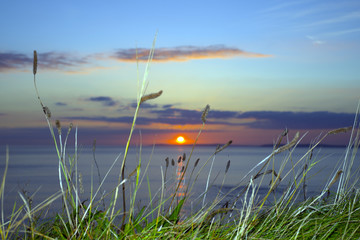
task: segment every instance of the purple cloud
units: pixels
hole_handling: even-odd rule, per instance
[[[312,112],[294,112],[286,111],[288,112],[266,111],[251,111],[238,114],[237,118],[242,119],[255,119],[255,121],[244,124],[249,127],[259,129],[282,129],[286,127],[293,129],[329,129],[342,127],[351,126],[355,118],[355,114],[351,113],[338,113],[322,111]]]
[[[51,51],[53,52],[38,53],[38,63],[39,69],[52,69],[50,70],[59,69],[72,71],[75,68],[86,65],[90,63],[90,56],[80,57],[70,53],[66,53]],[[22,53],[8,52],[0,52],[0,73],[8,70],[23,69],[27,68],[32,69],[33,59],[33,55],[27,55]]]
[[[99,96],[97,97],[91,97],[85,100],[88,100],[86,101],[98,102],[102,103],[103,106],[112,106],[116,105],[116,103],[111,97],[103,96]]]
[[[55,105],[58,106],[67,106],[67,103],[61,102],[56,102]]]

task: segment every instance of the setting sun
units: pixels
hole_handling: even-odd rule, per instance
[[[176,141],[178,144],[182,144],[185,143],[185,140],[183,136],[178,136],[180,137],[177,137]]]

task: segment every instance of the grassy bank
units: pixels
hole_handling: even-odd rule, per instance
[[[292,140],[287,141],[287,129],[280,135],[272,150],[266,158],[262,159],[244,176],[239,176],[239,184],[223,195],[221,190],[232,162],[228,161],[225,167],[221,186],[218,195],[210,201],[207,195],[212,182],[211,174],[213,163],[217,155],[230,145],[232,140],[216,148],[206,160],[193,159],[192,155],[198,139],[205,127],[210,106],[205,107],[199,119],[202,123],[191,151],[175,161],[166,158],[161,170],[161,187],[156,193],[149,191],[149,202],[141,206],[137,206],[137,194],[141,185],[150,184],[147,180],[147,170],[150,165],[143,165],[140,156],[136,169],[127,169],[126,164],[129,147],[138,114],[143,103],[159,97],[163,91],[145,95],[148,71],[154,51],[154,45],[147,63],[143,80],[138,84],[139,88],[136,107],[130,132],[124,151],[119,154],[106,174],[99,178],[99,185],[96,189],[91,186],[90,195],[84,199],[80,198],[83,186],[77,165],[77,129],[70,124],[64,137],[60,121],[52,121],[50,110],[42,101],[36,85],[37,63],[37,55],[34,51],[34,65],[33,70],[35,90],[56,149],[58,165],[59,191],[34,207],[31,198],[19,192],[22,202],[20,206],[14,204],[12,214],[4,217],[4,206],[6,175],[11,156],[6,151],[6,163],[1,184],[1,221],[0,234],[2,239],[142,239],[265,239],[360,239],[359,169],[354,167],[360,140],[359,122],[355,118],[353,126],[332,130],[314,140],[305,154],[295,158],[293,154],[304,136],[297,133]],[[308,172],[316,166],[318,160],[313,156],[313,152],[329,135],[340,134],[351,131],[348,148],[340,164],[334,167],[334,171],[321,192],[317,195],[310,197],[306,195]],[[119,170],[119,178],[112,191],[106,194],[101,190],[110,171],[115,168]],[[210,164],[207,181],[202,193],[194,193],[193,189],[201,172]],[[71,131],[75,131],[75,153],[73,157],[66,156],[68,138]],[[62,203],[62,211],[48,216],[47,211],[53,202],[59,199]],[[196,211],[184,215],[183,208],[188,202],[199,207]],[[267,194],[259,194],[260,185],[271,178]],[[280,183],[286,183],[286,187],[279,196],[273,195]],[[170,166],[176,166],[176,177],[169,176]],[[274,160],[282,162],[279,168],[274,167]],[[187,185],[182,185],[185,178]],[[190,197],[198,194],[197,198]]]

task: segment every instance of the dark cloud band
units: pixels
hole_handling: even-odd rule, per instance
[[[212,124],[234,126],[245,126],[254,129],[285,129],[283,128],[310,130],[313,129],[334,129],[342,127],[351,126],[355,117],[355,113],[338,113],[321,111],[315,112],[298,112],[264,111],[252,111],[244,112],[211,110],[208,116],[208,124]],[[139,117],[137,120],[137,124],[142,125],[149,125],[153,123],[176,125],[188,125],[201,124],[201,119],[200,119],[202,112],[199,110],[192,110],[177,108],[164,108],[160,106],[158,109],[149,108],[146,112],[156,117]],[[92,117],[74,117],[71,119],[94,121],[128,123],[132,122],[132,116],[128,116],[112,118],[101,116],[96,116]]]

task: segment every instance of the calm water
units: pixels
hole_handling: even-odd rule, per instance
[[[25,192],[29,196],[36,194],[32,197],[34,206],[59,190],[58,165],[57,155],[53,146],[40,147],[28,146],[10,146],[10,162],[6,180],[4,208],[5,212],[9,213],[15,202],[22,204],[18,192]],[[162,171],[166,176],[166,191],[165,196],[169,196],[173,189],[181,166],[178,168],[178,158],[186,152],[186,160],[180,164],[186,164],[189,159],[191,147],[176,146],[172,147],[166,146],[153,147],[131,148],[127,159],[126,170],[128,176],[137,166],[140,158],[142,162],[141,169],[141,176],[145,176],[138,194],[138,205],[149,205],[149,184],[151,192],[151,196],[157,199],[160,194],[159,190],[162,182]],[[249,177],[241,182],[240,180],[259,162],[271,153],[272,147],[237,147],[231,146],[215,156],[210,178],[210,188],[206,199],[208,203],[218,194],[223,181],[224,185],[221,189],[222,195],[234,187],[246,185]],[[320,161],[309,173],[307,181],[308,188],[307,192],[308,196],[319,193],[334,172],[335,167],[344,159],[345,148],[318,148],[313,153],[312,160]],[[200,174],[193,189],[191,198],[194,203],[201,203],[203,198],[197,199],[204,191],[213,158],[209,158],[214,151],[216,147],[208,147],[198,146],[191,157],[184,185],[188,184],[189,176],[196,159],[200,158],[200,162],[194,172],[192,179],[194,179],[198,171],[208,159],[209,161]],[[95,164],[92,147],[84,146],[78,149],[78,170],[82,177],[84,191],[81,195],[81,200],[89,200],[90,186],[93,185],[96,190],[99,185],[98,171]],[[118,155],[124,151],[120,148],[110,147],[96,147],[95,157],[102,179]],[[122,154],[109,174],[101,188],[102,192],[109,193],[117,183],[123,155]],[[309,149],[298,147],[292,154],[291,159],[286,166],[282,177]],[[270,163],[278,174],[280,165],[289,152],[274,156]],[[288,184],[290,179],[300,171],[304,164],[300,165],[296,169],[295,173],[290,173],[282,182],[278,189],[284,189]],[[2,175],[5,165],[5,146],[0,146],[0,167]],[[259,193],[267,191],[271,175],[265,177]],[[232,161],[225,179],[224,173],[228,160]],[[51,209],[60,208],[61,201],[56,201]],[[72,157],[75,150],[68,148],[67,154]],[[169,156],[170,164],[167,170],[165,160]],[[240,189],[231,193],[229,197],[237,195]],[[355,167],[359,166],[360,159],[358,155]],[[131,186],[135,182],[134,175],[130,180]],[[254,182],[259,186],[259,178]],[[175,167],[171,163],[173,158],[175,162]],[[128,189],[132,188],[128,183]],[[256,171],[251,175],[255,175]]]

